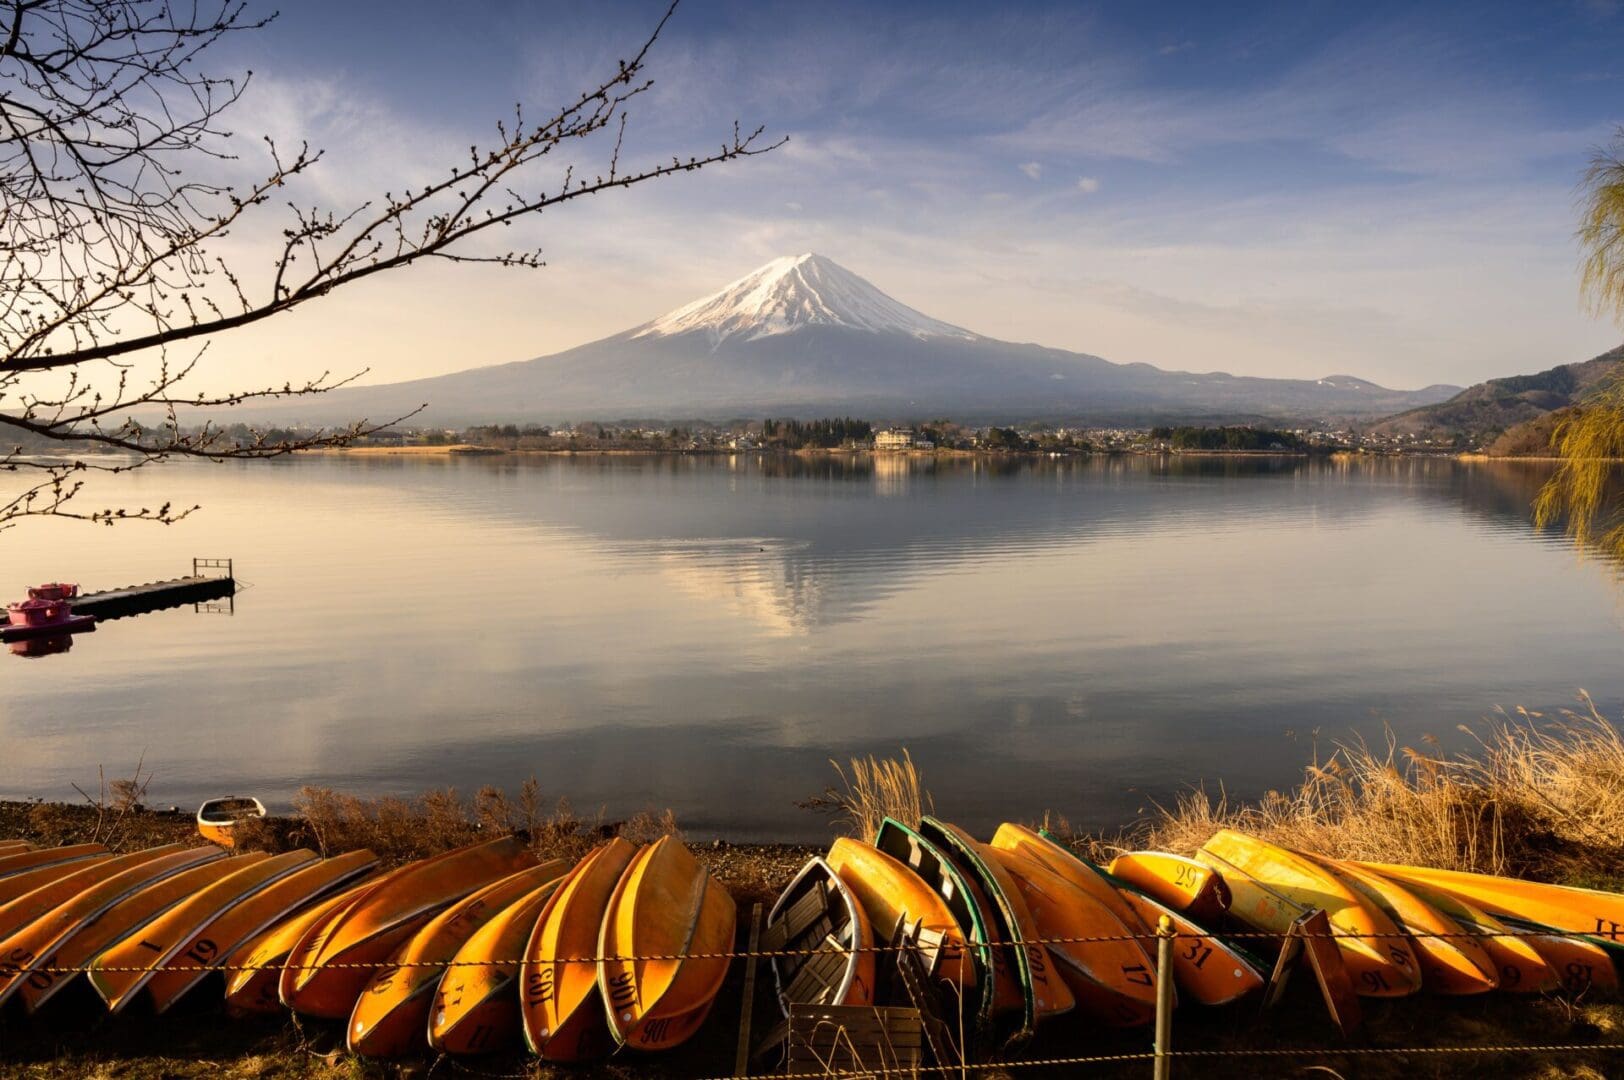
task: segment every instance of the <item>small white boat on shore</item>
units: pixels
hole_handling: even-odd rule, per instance
[[[252,797],[229,796],[206,801],[199,809],[196,816],[198,832],[206,839],[227,849],[236,847],[236,831],[243,821],[264,818],[268,812],[259,799]]]

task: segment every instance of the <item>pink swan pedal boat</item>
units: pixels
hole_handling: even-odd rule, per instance
[[[73,615],[71,601],[78,596],[78,585],[64,583],[50,583],[28,588],[29,599],[7,606],[8,623],[0,626],[0,643],[52,637],[92,630],[96,621],[94,615]]]

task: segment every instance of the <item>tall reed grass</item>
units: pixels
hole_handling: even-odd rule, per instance
[[[1462,726],[1474,741],[1466,752],[1445,755],[1431,738],[1420,748],[1399,745],[1391,736],[1378,748],[1359,741],[1339,747],[1325,762],[1308,766],[1302,783],[1290,792],[1271,791],[1255,804],[1240,804],[1202,790],[1188,793],[1112,844],[1190,853],[1220,828],[1239,829],[1283,845],[1342,858],[1397,862],[1579,883],[1617,885],[1624,876],[1624,737],[1583,693],[1580,706],[1551,717],[1530,711],[1501,712],[1476,728]]]
[[[839,778],[841,786],[828,788],[822,797],[803,804],[809,808],[832,810],[850,833],[872,841],[883,818],[889,817],[916,828],[924,815],[934,812],[934,805],[908,750],[904,747],[901,758],[851,758],[849,774],[838,762],[830,761]]]

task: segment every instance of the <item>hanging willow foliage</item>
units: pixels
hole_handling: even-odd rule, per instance
[[[1583,261],[1581,287],[1588,306],[1598,315],[1612,315],[1624,324],[1624,126],[1616,132],[1610,146],[1595,153],[1581,183],[1582,211],[1578,236]]]
[[[1536,524],[1542,527],[1563,525],[1578,542],[1601,547],[1624,558],[1624,511],[1621,507],[1617,462],[1624,458],[1624,379],[1617,375],[1584,402],[1553,431],[1552,444],[1563,460],[1534,503]],[[1609,147],[1596,151],[1583,179],[1580,226],[1577,233],[1582,257],[1581,288],[1585,304],[1598,315],[1611,315],[1624,326],[1624,130],[1621,126]]]

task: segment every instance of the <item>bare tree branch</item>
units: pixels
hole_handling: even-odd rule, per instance
[[[705,153],[623,168],[630,106],[651,87],[646,60],[676,8],[674,1],[632,57],[537,123],[522,108],[433,180],[338,210],[286,201],[287,221],[263,282],[234,268],[211,247],[251,216],[260,216],[322,158],[305,144],[288,155],[266,138],[271,168],[243,190],[208,179],[235,158],[220,117],[243,95],[252,74],[217,78],[199,69],[207,50],[227,35],[263,27],[275,16],[252,18],[245,0],[0,0],[0,423],[32,441],[133,454],[112,473],[175,457],[269,457],[315,447],[341,445],[403,418],[353,424],[298,439],[229,438],[217,424],[184,428],[184,411],[320,393],[344,385],[362,373],[231,392],[188,394],[182,384],[196,371],[202,350],[172,367],[167,350],[262,321],[358,281],[427,259],[533,268],[545,265],[540,249],[493,250],[480,245],[497,230],[579,199],[767,152],[783,143],[734,125],[730,138]],[[0,460],[0,470],[35,476],[18,494],[0,494],[0,526],[21,515],[83,516],[65,510],[84,481],[77,465],[47,465],[43,479],[15,453]],[[612,141],[593,172],[564,156],[601,134]],[[179,520],[168,507],[127,516]],[[156,368],[156,375],[134,381],[132,363]],[[156,412],[164,421],[145,427],[132,417]]]

